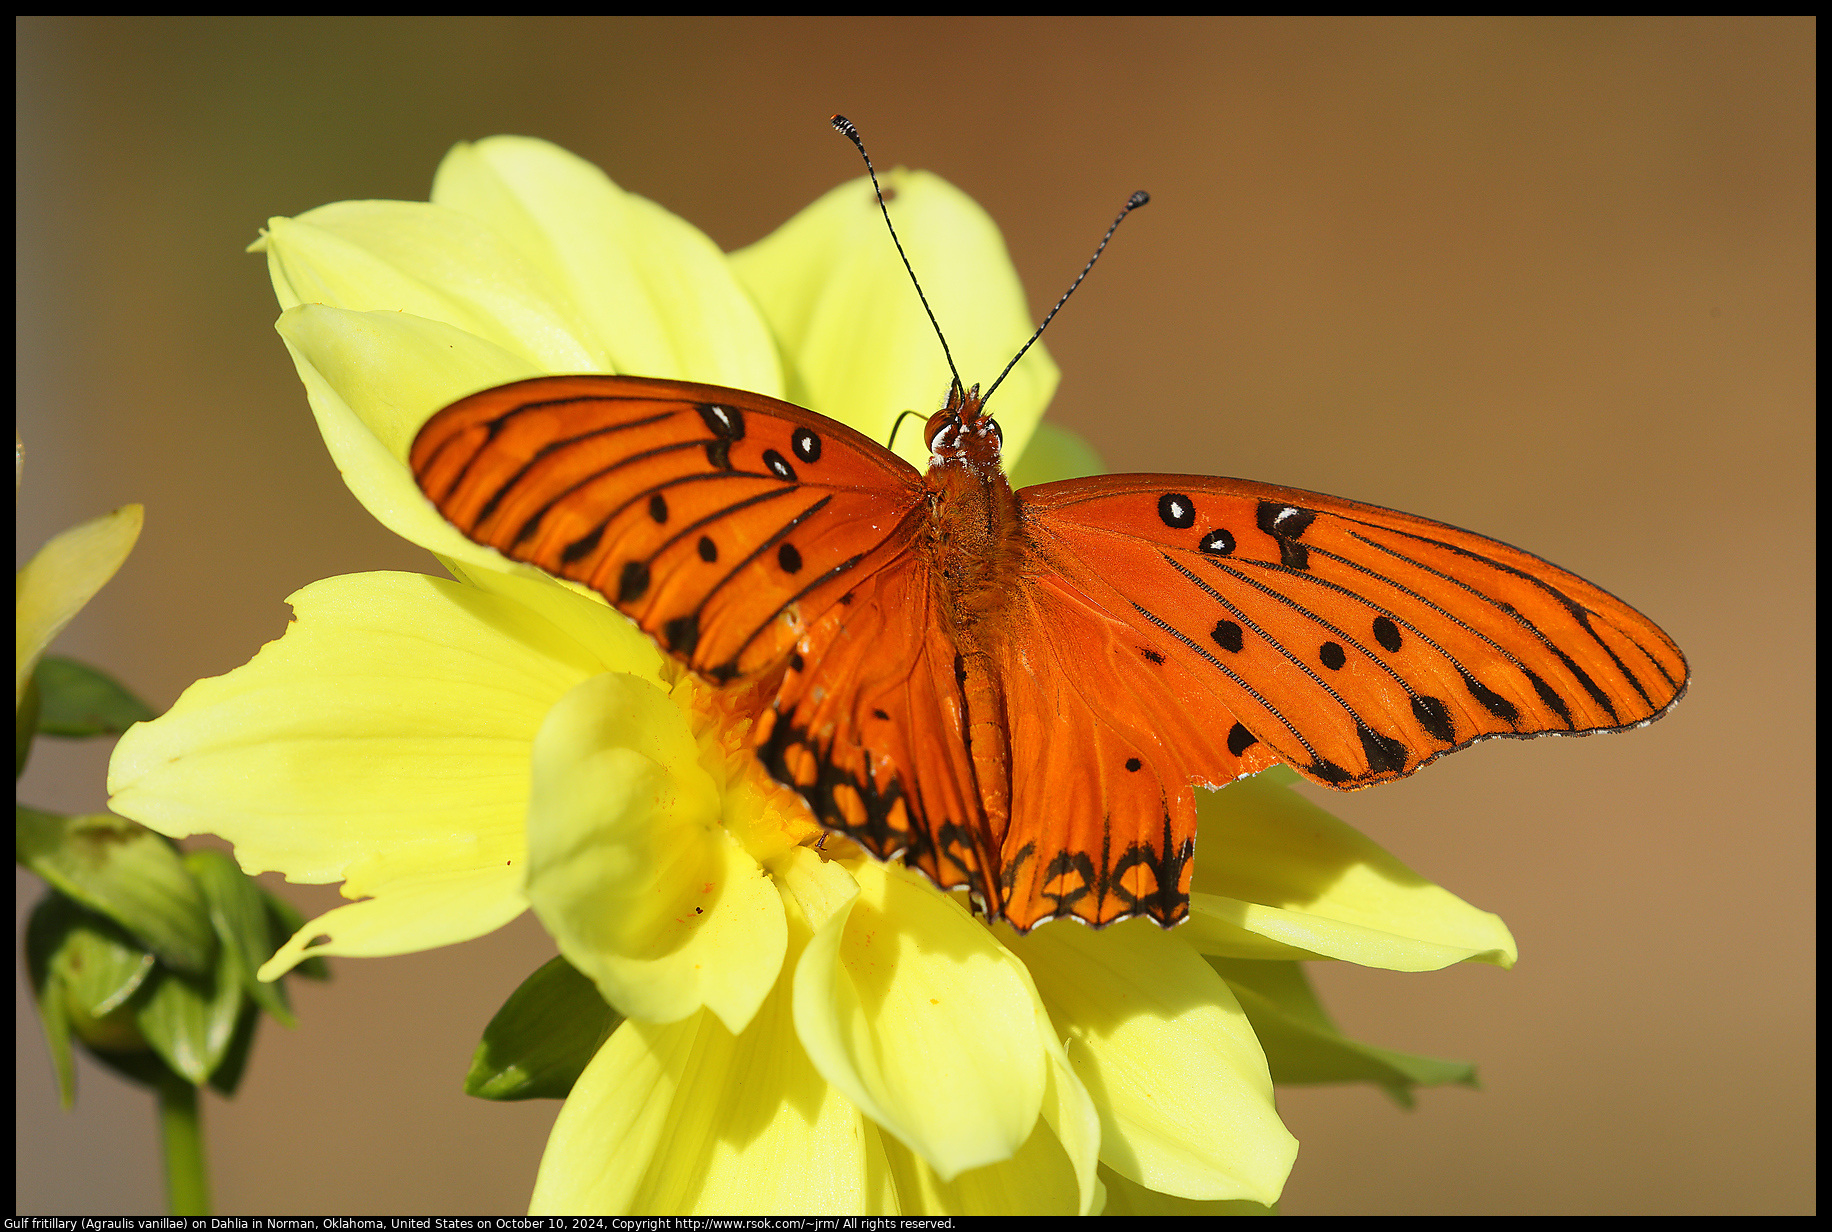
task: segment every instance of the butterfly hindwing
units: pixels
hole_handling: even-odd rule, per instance
[[[1232,749],[1227,738],[1236,723],[1212,705],[1186,705],[1204,689],[1197,669],[1156,649],[1156,642],[1049,570],[1025,578],[1006,652],[1007,719],[1011,740],[1012,811],[1001,854],[1007,917],[1020,930],[1053,916],[1073,916],[1096,925],[1145,914],[1170,927],[1185,916],[1197,823],[1192,783],[1219,785],[1273,765],[1278,759],[1263,744]]]
[[[447,519],[476,542],[597,590],[673,653],[716,682],[752,674],[778,662],[801,631],[854,583],[862,563],[904,524],[904,516],[920,499],[921,479],[909,465],[844,425],[762,395],[680,382],[609,376],[542,377],[481,392],[440,411],[420,432],[410,457],[417,479]]]
[[[1684,690],[1686,663],[1670,639],[1638,612],[1581,579],[1519,549],[1441,523],[1313,493],[1235,480],[1173,476],[1122,475],[1041,485],[1019,493],[1025,524],[1041,559],[1094,602],[1153,640],[1160,653],[1189,667],[1201,687],[1178,703],[1240,724],[1230,742],[1261,741],[1306,776],[1332,787],[1351,788],[1408,775],[1434,758],[1482,738],[1618,730],[1659,718]]]
[[[757,753],[774,777],[799,791],[822,824],[855,840],[881,860],[900,855],[943,889],[966,887],[985,905],[991,853],[983,847],[982,808],[967,750],[960,659],[937,611],[932,581],[920,556],[902,550],[866,575],[805,632],[792,652],[771,713],[763,718]]]

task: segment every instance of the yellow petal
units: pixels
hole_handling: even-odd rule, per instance
[[[952,380],[944,353],[884,223],[869,181],[863,178],[838,186],[760,242],[731,255],[732,265],[761,308],[783,350],[788,399],[845,422],[879,441],[887,441],[898,414],[908,408],[926,416],[941,408]],[[892,218],[965,383],[990,386],[1032,333],[1035,323],[998,227],[972,199],[932,173],[895,170],[883,177]],[[990,406],[1002,426],[1006,455],[1018,458],[1055,390],[1060,372],[1039,342],[1001,384]],[[897,436],[897,452],[919,467],[926,467],[927,451],[919,423],[905,424]]]
[[[844,863],[860,887],[857,897],[820,924],[795,973],[795,1016],[799,1035],[817,1069],[873,1120],[917,1153],[946,1181],[972,1168],[1009,1159],[1033,1135],[1048,1079],[1039,1005],[1019,962],[954,901],[908,870],[863,859]]]
[[[634,676],[614,672],[582,682],[551,709],[535,742],[528,825],[530,901],[569,962],[594,980],[607,1001],[630,1019],[672,1023],[708,1007],[733,1033],[742,1032],[777,979],[787,942],[782,903],[767,875],[720,824],[721,799],[711,778],[698,762],[698,746],[679,705],[666,692]]]
[[[540,723],[554,702],[583,678],[638,665],[617,660],[618,642],[583,643],[522,605],[460,584],[411,574],[379,573],[329,579],[292,595],[295,620],[246,667],[193,684],[164,717],[132,727],[115,746],[109,780],[114,810],[174,837],[209,831],[231,840],[246,871],[280,870],[295,882],[322,883],[349,877],[346,894],[385,897],[396,887],[422,903],[445,892],[472,905],[446,917],[453,931],[432,942],[415,924],[403,949],[462,940],[488,931],[519,910],[530,753]],[[386,912],[362,913],[365,953],[402,952],[374,931]],[[496,888],[498,908],[479,906],[472,872]]]
[[[413,440],[426,420],[449,403],[478,390],[541,374],[537,366],[482,339],[445,324],[400,313],[360,313],[306,303],[283,314],[276,327],[291,352],[325,442],[348,487],[369,512],[395,533],[444,556],[503,571],[521,570],[490,549],[472,543],[445,520],[416,486],[405,461]]]
[[[432,200],[478,220],[503,239],[585,322],[613,372],[714,383],[780,397],[781,371],[769,331],[716,245],[698,229],[652,202],[618,188],[599,168],[548,142],[525,137],[501,136],[455,146],[438,168]]]
[[[468,940],[496,929],[519,915],[528,905],[522,891],[523,869],[519,861],[504,859],[502,866],[398,875],[375,883],[373,898],[334,909],[308,922],[259,969],[258,979],[275,980],[306,958],[322,956],[382,957],[431,949]]]
[[[35,666],[49,644],[119,568],[133,548],[143,523],[143,507],[132,503],[56,535],[16,574],[16,711]]]
[[[1106,1202],[1103,1214],[1110,1216],[1270,1216],[1277,1213],[1277,1208],[1245,1200],[1231,1201],[1195,1201],[1153,1191],[1126,1178],[1103,1166],[1099,1178],[1105,1189]]]
[[[1076,1169],[1048,1125],[1040,1119],[1023,1145],[1007,1160],[962,1172],[951,1181],[943,1180],[922,1158],[901,1143],[887,1137],[882,1143],[901,1214],[906,1217],[920,1215],[1072,1216],[1087,1213],[1078,1192]]]
[[[1252,959],[1335,958],[1367,966],[1406,971],[1434,970],[1461,961],[1480,961],[1510,968],[1518,955],[1515,943],[1500,917],[1477,909],[1419,876],[1371,841],[1287,787],[1262,776],[1199,795],[1200,836],[1189,921],[1177,934],[1204,954]]]
[[[1096,932],[1069,920],[1046,925],[1021,938],[999,929],[1029,969],[1058,1029],[1068,1035],[1067,1056],[1101,1115],[1101,1163],[1153,1190],[1199,1199],[1277,1200],[1298,1146],[1277,1116],[1266,1060],[1244,1015],[1224,982],[1185,944],[1147,920],[1133,920]]]
[[[665,1025],[627,1021],[606,1043],[576,1084],[553,1128],[530,1205],[533,1214],[805,1214],[849,1215],[894,1213],[881,1152],[867,1148],[876,1135],[854,1106],[817,1074],[797,1041],[789,1002],[792,964],[812,933],[790,894],[781,896],[789,922],[790,952],[779,982],[745,1031],[734,1038],[710,1012]]]
[[[607,356],[589,337],[591,330],[571,311],[563,292],[485,224],[457,210],[424,202],[347,201],[321,207],[297,218],[271,218],[265,243],[271,277],[283,310],[311,303],[357,312],[397,312],[444,323],[525,359],[544,372],[607,371]]]

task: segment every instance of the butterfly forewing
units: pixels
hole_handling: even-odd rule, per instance
[[[1223,479],[1133,475],[1043,485],[1020,493],[1027,528],[1043,560],[1084,593],[1150,637],[1167,659],[1189,666],[1202,685],[1183,705],[1207,698],[1217,722],[1231,716],[1230,748],[1262,742],[1303,773],[1333,787],[1356,787],[1409,774],[1433,758],[1483,737],[1618,730],[1657,718],[1683,691],[1686,667],[1676,647],[1652,622],[1600,589],[1528,553],[1444,524],[1300,490]]]
[[[746,675],[777,663],[807,624],[856,582],[856,571],[875,548],[902,532],[921,492],[919,475],[898,458],[834,421],[760,395],[686,383],[599,376],[538,378],[482,392],[441,411],[420,431],[410,459],[420,484],[446,517],[473,540],[599,591],[675,654],[716,681]]]

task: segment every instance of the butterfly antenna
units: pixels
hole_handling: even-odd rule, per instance
[[[1149,194],[1143,190],[1133,193],[1100,242],[1087,264],[1062,297],[1046,316],[1030,339],[1011,361],[981,398],[982,407],[1016,364],[1031,347],[1092,269],[1120,224],[1134,210],[1149,202]]]
[[[830,121],[833,127],[852,141],[866,163],[881,210],[896,247],[940,342],[953,377],[954,390],[964,390],[945,338],[920,286],[889,217],[883,194],[875,175],[875,170],[862,142],[862,138],[853,123],[842,115],[833,115]]]

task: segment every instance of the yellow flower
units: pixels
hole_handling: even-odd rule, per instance
[[[697,230],[552,145],[501,137],[454,150],[438,171],[431,203],[347,202],[271,223],[262,243],[284,311],[279,323],[329,447],[355,496],[391,529],[439,554],[456,581],[389,573],[328,579],[294,594],[295,623],[243,669],[192,686],[167,715],[124,736],[110,767],[114,809],[175,837],[207,830],[231,839],[244,869],[342,885],[354,902],[310,922],[262,971],[269,979],[311,953],[384,956],[481,936],[532,905],[566,956],[625,1018],[574,1086],[551,1137],[532,1201],[536,1212],[1087,1212],[1166,1201],[1273,1203],[1297,1150],[1276,1114],[1266,1058],[1229,983],[1209,961],[1330,957],[1411,971],[1472,959],[1512,963],[1507,931],[1266,778],[1221,792],[1206,805],[1190,923],[1168,934],[1141,920],[1094,932],[1065,921],[1021,937],[985,925],[919,876],[821,835],[800,801],[771,782],[746,750],[744,709],[685,673],[602,599],[471,544],[418,493],[403,459],[430,414],[472,391],[545,372],[621,372],[724,384],[795,399],[883,440],[900,410],[932,411],[949,383],[946,366],[862,180],[841,186],[756,246],[726,258]],[[974,204],[935,176],[893,172],[894,214],[966,378],[996,372],[1030,332],[1024,298],[995,227]],[[1009,455],[1020,456],[1056,384],[1055,365],[1035,347],[999,392]]]

